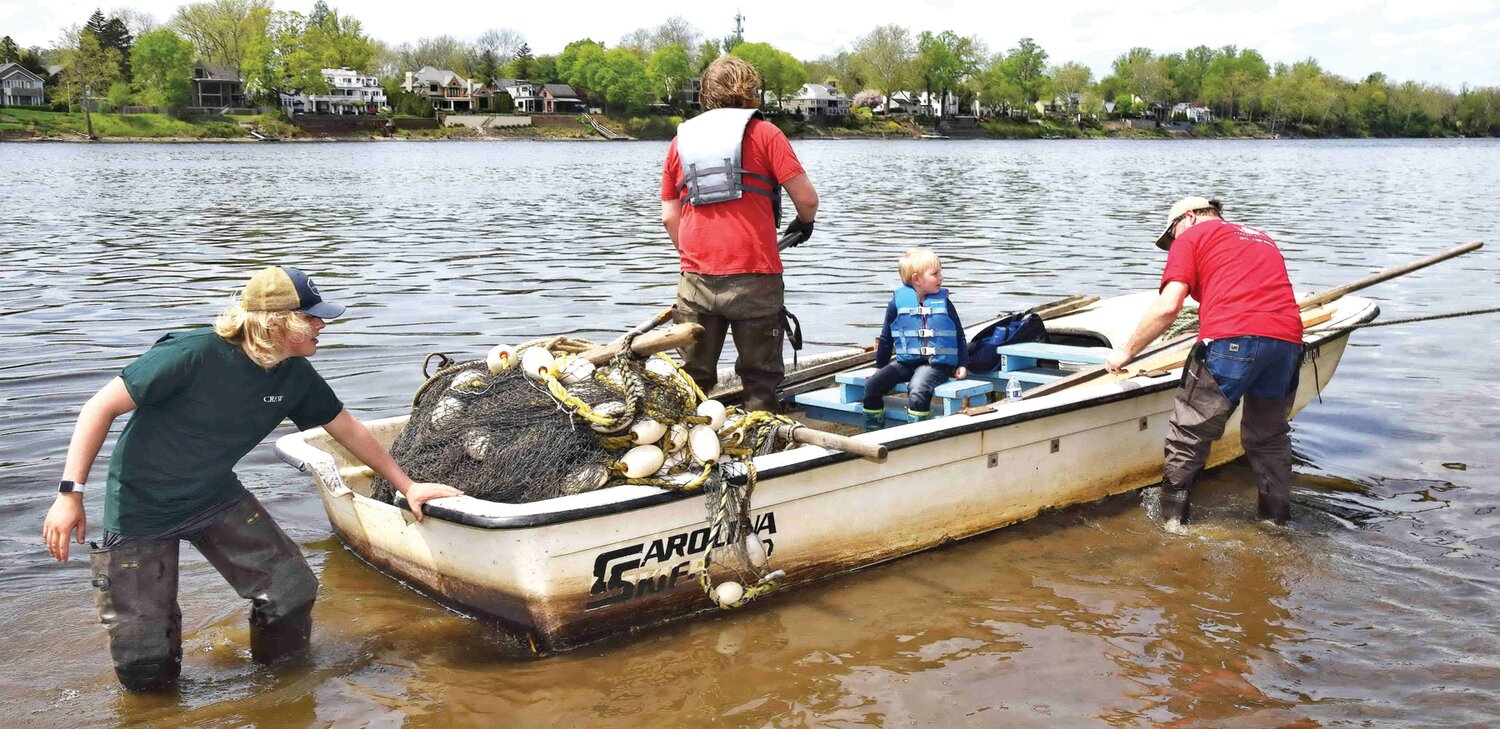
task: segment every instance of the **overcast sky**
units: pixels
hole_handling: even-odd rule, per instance
[[[851,46],[854,40],[878,24],[899,23],[915,32],[950,30],[982,38],[993,52],[1009,49],[1023,36],[1033,37],[1048,53],[1051,64],[1072,60],[1090,65],[1098,78],[1108,74],[1110,61],[1133,46],[1145,46],[1159,53],[1176,52],[1201,44],[1217,47],[1229,44],[1258,49],[1271,63],[1315,57],[1326,70],[1356,80],[1378,70],[1393,79],[1439,83],[1456,91],[1461,86],[1500,86],[1500,0],[1239,0],[1206,0],[1159,3],[1132,3],[1115,0],[1027,3],[1016,9],[995,0],[866,0],[850,3],[809,2],[805,0],[759,0],[743,4],[746,40],[769,43],[807,61]],[[447,33],[469,41],[488,27],[508,27],[522,32],[536,54],[557,53],[569,41],[587,36],[611,45],[628,32],[680,14],[708,37],[722,37],[731,31],[735,5],[726,2],[690,3],[647,0],[523,3],[470,0],[332,0],[329,5],[359,17],[370,36],[394,44]],[[0,35],[10,35],[23,46],[50,45],[65,25],[84,22],[99,3],[71,0],[0,0]],[[104,9],[126,4],[166,22],[181,3],[174,0],[105,1]],[[279,0],[277,9],[307,11],[312,1]]]

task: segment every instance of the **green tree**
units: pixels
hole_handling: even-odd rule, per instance
[[[589,38],[584,38],[568,43],[556,60],[556,69],[559,79],[563,82],[571,85],[588,87],[584,80],[587,74],[582,67],[575,72],[575,68],[581,56],[587,56],[593,59],[589,66],[596,65],[598,61],[597,57],[602,56],[604,49],[603,45]]]
[[[1168,56],[1168,72],[1174,85],[1175,97],[1183,101],[1197,101],[1203,98],[1202,88],[1210,67],[1217,55],[1217,51],[1201,44],[1186,51],[1180,56]]]
[[[148,105],[172,108],[186,107],[190,97],[194,50],[193,44],[170,29],[162,28],[144,34],[137,39],[132,50],[132,64],[137,88],[140,92],[140,100]]]
[[[741,58],[753,65],[761,78],[763,90],[772,94],[779,102],[786,97],[799,92],[807,80],[806,70],[800,62],[785,51],[781,51],[765,43],[741,43],[732,50],[732,55]]]
[[[307,17],[294,11],[276,11],[269,16],[264,35],[251,41],[245,49],[241,70],[247,94],[257,97],[268,103],[277,103],[279,94],[326,93],[329,87],[321,72],[322,67],[315,53],[304,43],[310,27]]]
[[[122,80],[112,82],[108,90],[107,97],[109,109],[117,113],[121,112],[124,108],[131,105],[134,99],[130,84]]]
[[[655,84],[660,99],[666,103],[675,105],[678,94],[683,85],[694,73],[686,51],[682,45],[670,44],[656,51],[647,65],[647,73]]]
[[[915,44],[908,29],[893,24],[878,26],[854,43],[850,61],[850,71],[863,77],[869,86],[888,100],[890,95],[905,89],[912,76],[915,53]]]
[[[723,53],[727,54],[732,53],[735,48],[744,42],[744,18],[743,14],[737,11],[734,17],[734,24],[732,32],[721,41],[719,45]]]
[[[15,42],[10,36],[7,35],[0,39],[0,63],[13,62],[19,62],[21,50]]]
[[[1090,68],[1078,62],[1069,61],[1062,64],[1050,67],[1047,72],[1048,86],[1052,94],[1063,97],[1066,103],[1070,102],[1076,94],[1081,100],[1082,93],[1091,87],[1093,80],[1093,74]]]
[[[946,103],[948,92],[958,89],[962,83],[978,71],[979,62],[975,52],[978,42],[971,38],[959,36],[951,31],[946,30],[936,34],[924,31],[919,37],[917,44],[916,69],[926,88],[929,99],[938,98]],[[948,109],[942,109],[939,113],[946,113]]]
[[[1005,74],[1006,78],[1026,95],[1026,103],[1030,104],[1041,98],[1047,84],[1047,53],[1030,38],[1022,38],[1015,47],[1006,52],[1005,59],[1000,65],[1000,72]]]
[[[1002,53],[997,53],[979,76],[978,91],[982,105],[991,109],[1000,109],[1008,112],[1012,109],[1025,105],[1027,101],[1026,91],[1014,81],[1006,67],[1006,56]]]
[[[533,56],[528,44],[522,42],[513,59],[505,65],[503,72],[508,78],[531,79],[537,72],[538,62]]]
[[[1232,45],[1223,47],[1211,62],[1203,84],[1203,95],[1205,100],[1227,111],[1227,118],[1236,118],[1241,111],[1249,108],[1254,100],[1258,99],[1261,88],[1270,75],[1270,69],[1262,56],[1252,49],[1240,50]]]
[[[109,86],[120,78],[118,49],[102,45],[94,33],[77,25],[65,30],[57,46],[59,60],[64,69],[58,94],[71,103],[80,104],[85,112],[88,139],[96,139],[93,129],[91,116],[93,100],[97,95],[107,92]]]
[[[718,41],[711,39],[707,39],[702,42],[697,49],[695,69],[698,75],[701,75],[713,61],[717,59],[721,54],[721,50]]]
[[[200,58],[239,71],[249,43],[264,37],[271,10],[270,0],[205,0],[180,6],[168,25],[196,44]]]

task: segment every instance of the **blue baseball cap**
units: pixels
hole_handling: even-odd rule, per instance
[[[275,266],[263,269],[254,275],[244,289],[242,300],[244,308],[248,311],[288,311],[293,310],[324,319],[337,318],[345,313],[346,306],[324,300],[319,289],[310,276],[293,266]]]

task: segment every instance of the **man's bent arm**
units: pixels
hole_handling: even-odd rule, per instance
[[[1125,366],[1141,351],[1165,332],[1177,317],[1188,294],[1188,287],[1184,282],[1173,281],[1166,284],[1141,319],[1134,332],[1125,344],[1117,348],[1115,353],[1106,364],[1108,371],[1116,373],[1123,372]]]
[[[819,204],[818,195],[808,176],[804,173],[785,181],[782,186],[793,203],[797,213],[797,219],[807,223],[815,220]]]

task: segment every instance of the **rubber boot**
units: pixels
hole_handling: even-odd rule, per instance
[[[1189,502],[1190,490],[1173,488],[1164,485],[1160,494],[1160,511],[1164,526],[1168,531],[1179,532],[1185,528],[1189,521],[1190,506]]]
[[[109,634],[111,655],[118,680],[129,691],[144,691],[167,686],[179,678],[182,661],[181,638],[181,613],[177,603],[179,543],[174,539],[92,551],[90,556],[92,580],[99,617]]]
[[[886,423],[886,412],[883,408],[874,410],[868,409],[863,409],[864,417],[864,432],[870,432],[883,429]]]
[[[252,658],[257,662],[270,663],[300,656],[309,645],[312,624],[311,611],[316,598],[318,582],[296,543],[287,536],[252,495],[247,494],[241,502],[229,510],[222,519],[195,538],[192,542],[242,597],[251,600],[250,635]]]
[[[909,408],[906,411],[909,418],[909,422],[914,423],[921,422],[930,419],[931,415],[931,411],[915,411]]]

